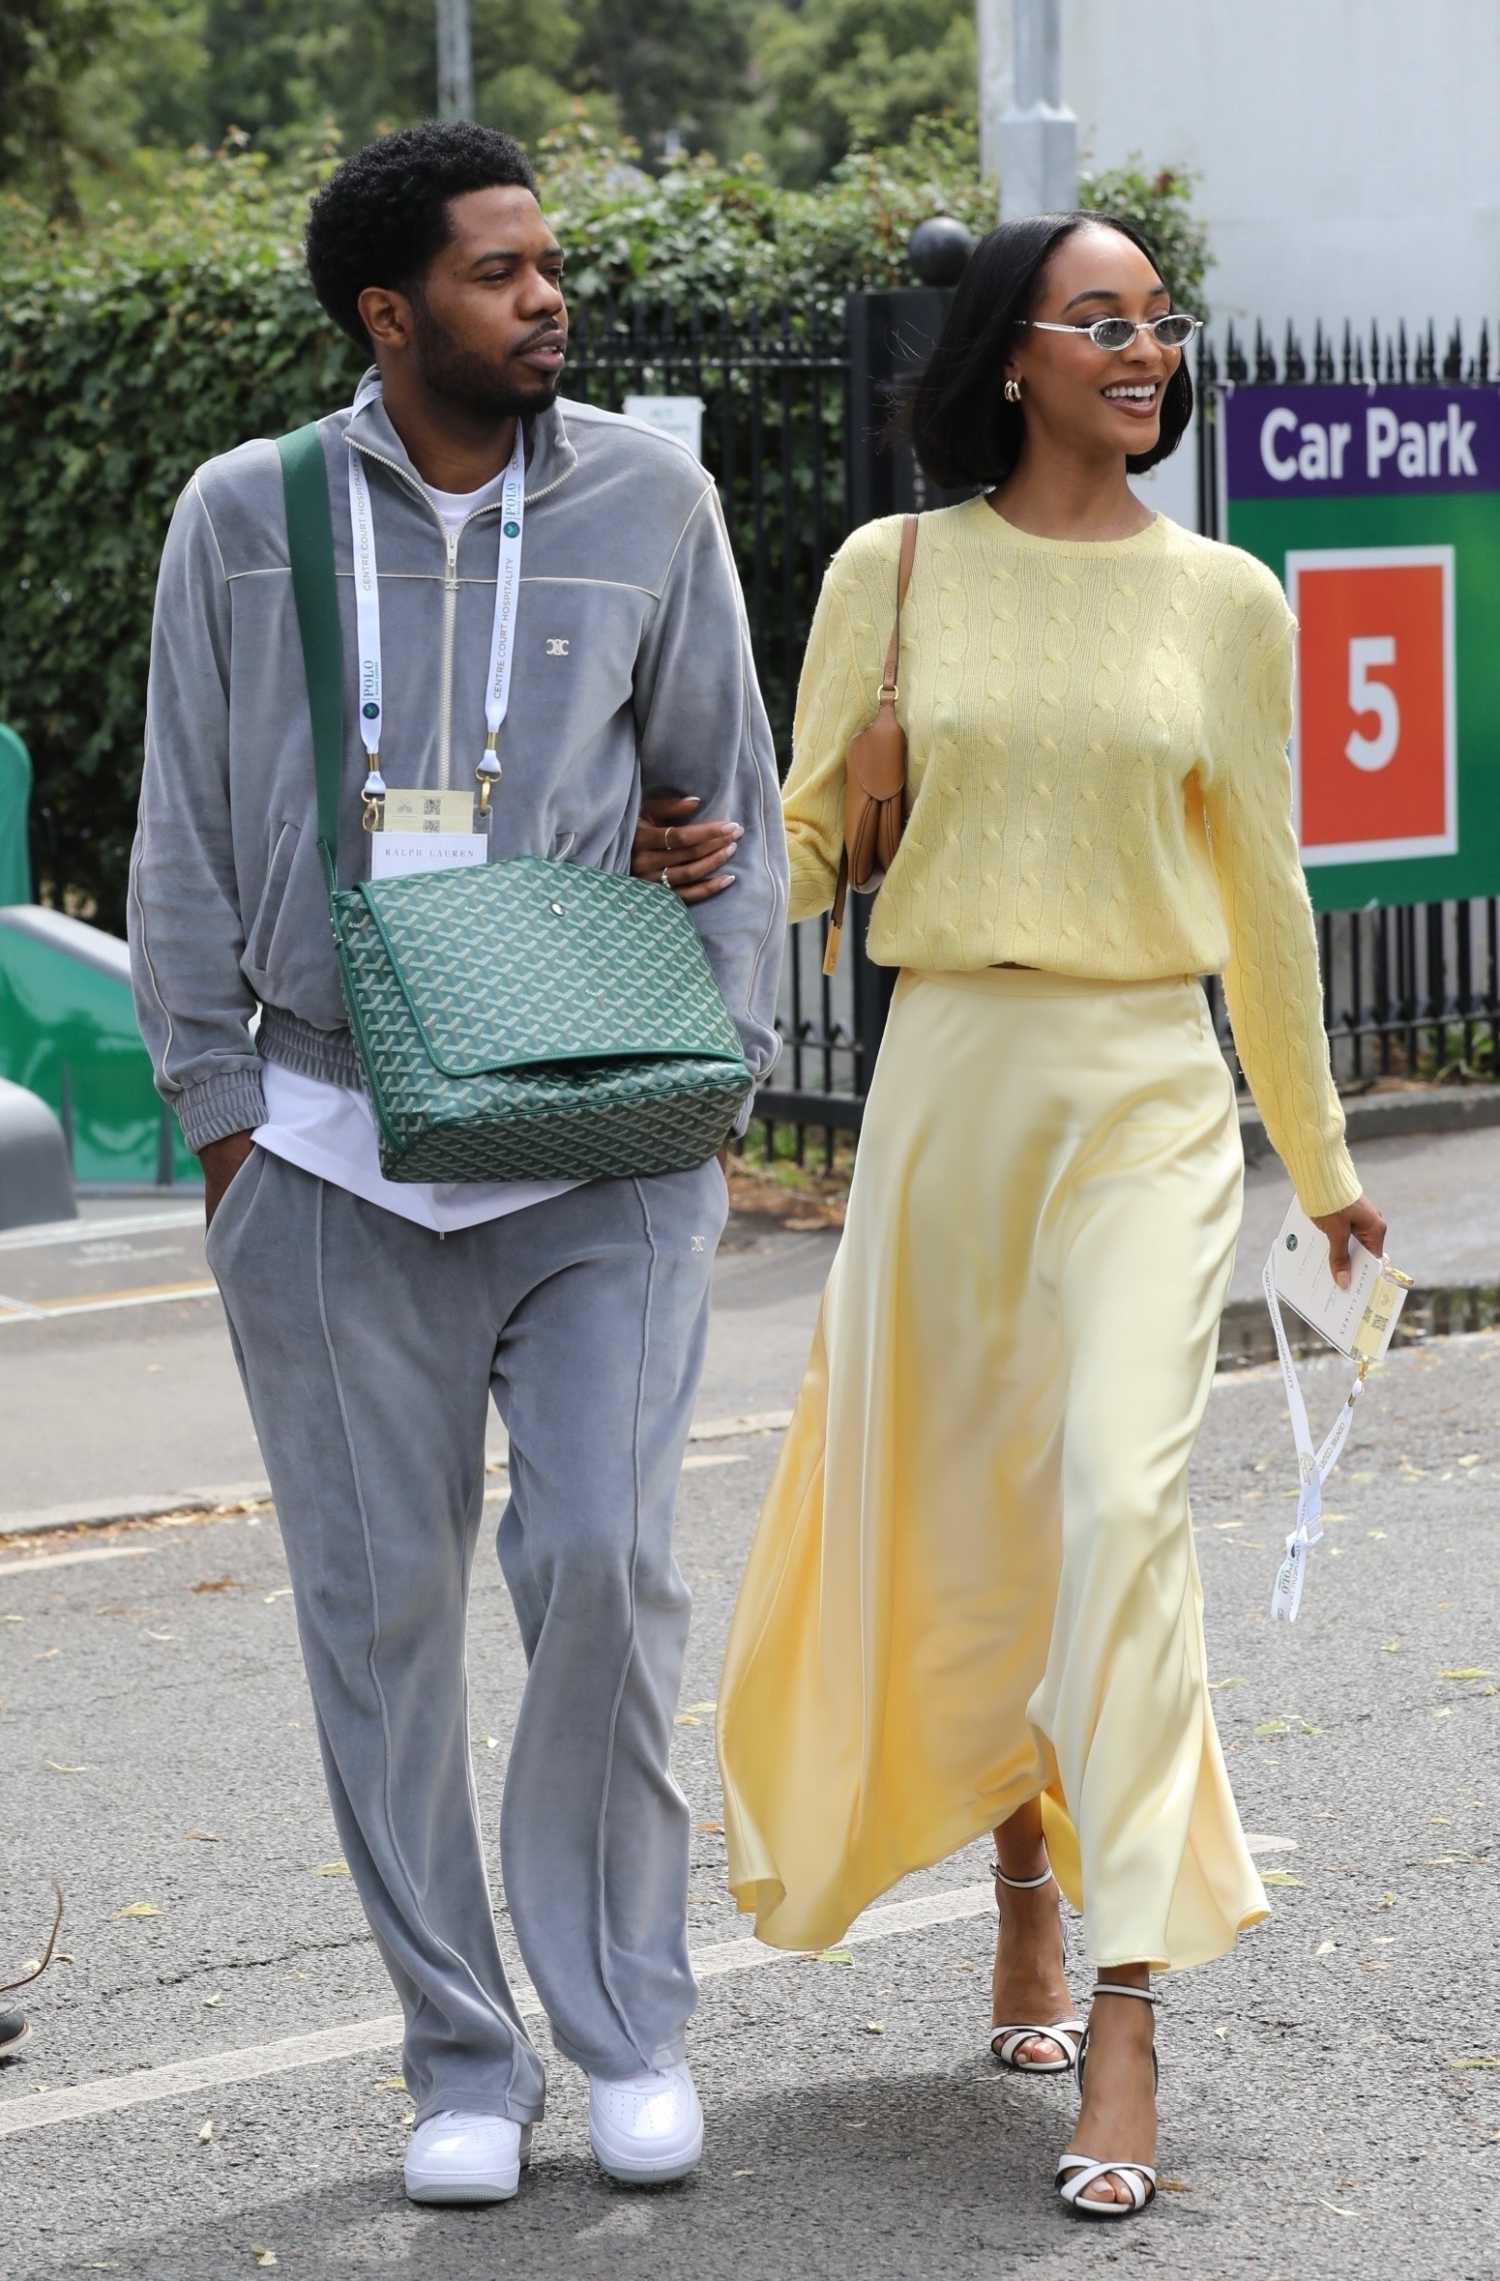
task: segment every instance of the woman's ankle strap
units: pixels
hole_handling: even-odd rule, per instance
[[[1101,1980],[1095,1983],[1094,1995],[1116,1995],[1135,1998],[1153,2005],[1159,2004],[1160,1998],[1154,1992],[1119,1983]]]
[[[1053,1873],[1049,1865],[1039,1876],[1028,1879],[1016,1879],[1006,1875],[997,1858],[992,1862],[991,1869],[993,1878],[999,1883],[1013,1890],[1031,1890],[1040,1888],[1052,1880]]]

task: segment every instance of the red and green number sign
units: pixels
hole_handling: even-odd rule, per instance
[[[1229,539],[1274,569],[1300,622],[1298,684],[1292,755],[1297,826],[1314,901],[1321,910],[1500,894],[1500,391],[1471,388],[1251,388],[1227,395],[1222,406]]]

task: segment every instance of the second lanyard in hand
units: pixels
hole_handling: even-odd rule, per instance
[[[381,769],[383,690],[378,573],[371,498],[361,453],[349,448],[349,480],[359,663],[359,727],[367,758],[367,774],[363,788],[365,828],[378,829],[387,789]],[[486,742],[475,769],[481,816],[489,816],[492,787],[500,779],[499,737],[508,709],[519,593],[524,517],[525,437],[518,421],[514,449],[505,474],[501,497],[501,535],[488,675],[485,694]]]

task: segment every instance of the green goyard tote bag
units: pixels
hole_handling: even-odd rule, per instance
[[[656,884],[533,857],[338,886],[338,824],[344,753],[343,661],[326,471],[318,430],[312,425],[279,440],[293,585],[306,669],[315,750],[319,842],[329,886],[333,930],[351,1031],[379,1125],[381,1171],[395,1181],[447,1182],[644,1176],[692,1168],[708,1160],[732,1134],[754,1083],[692,920],[675,895]]]

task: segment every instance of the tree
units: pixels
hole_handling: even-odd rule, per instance
[[[583,0],[585,36],[573,59],[580,84],[593,85],[613,98],[625,131],[653,162],[674,155],[677,147],[723,154],[731,125],[748,94],[749,46],[739,0],[655,0],[648,9],[638,0]]]
[[[761,8],[755,22],[754,42],[758,96],[748,133],[782,181],[801,186],[820,182],[850,149],[901,144],[916,119],[948,112],[964,124],[975,117],[977,67],[973,8],[969,0],[804,0],[796,8],[781,2]]]

